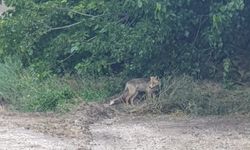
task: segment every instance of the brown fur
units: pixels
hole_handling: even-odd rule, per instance
[[[139,92],[146,92],[147,96],[152,97],[155,91],[155,87],[159,86],[160,82],[159,78],[151,76],[150,78],[139,78],[133,79],[127,82],[124,90],[122,94],[117,98],[110,101],[110,105],[112,105],[122,100],[124,100],[126,104],[127,104],[131,103],[129,104],[133,105],[133,102],[136,97],[137,96]]]

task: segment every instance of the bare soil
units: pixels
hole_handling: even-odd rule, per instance
[[[51,113],[17,113],[5,111],[0,111],[0,150],[20,150],[18,149],[29,150],[80,150],[90,149],[97,150],[175,150],[250,150],[250,120],[249,116],[236,115],[223,117],[216,116],[204,117],[197,117],[169,115],[143,115],[123,113],[111,107],[101,104],[94,103],[92,104],[83,104],[73,111],[64,115],[60,115]]]

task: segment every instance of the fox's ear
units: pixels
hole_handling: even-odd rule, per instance
[[[161,80],[160,79],[157,75],[156,78],[157,80]]]

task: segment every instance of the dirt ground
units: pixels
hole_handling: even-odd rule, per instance
[[[64,115],[60,115],[51,113],[44,114],[40,113],[17,113],[5,111],[0,111],[0,150],[17,150],[21,149],[26,150],[82,150],[88,149],[97,150],[187,150],[250,150],[250,120],[249,116],[236,115],[224,117],[214,116],[216,117],[198,117],[167,115],[145,115],[125,114],[105,105],[92,103],[94,104],[83,104],[73,111]]]

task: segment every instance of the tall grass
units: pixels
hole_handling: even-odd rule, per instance
[[[78,98],[79,97],[85,100],[86,101],[104,101],[105,99],[106,98],[111,96],[115,94],[116,93],[120,92],[121,89],[123,84],[121,84],[122,82],[121,78],[109,77],[102,77],[96,78],[80,76],[74,76],[72,77],[64,77],[62,80],[68,84],[75,92]]]
[[[15,103],[18,97],[19,97],[22,95],[21,91],[22,87],[21,78],[20,74],[22,74],[20,71],[22,67],[20,64],[21,64],[18,60],[14,61],[12,60],[14,59],[7,58],[5,61],[5,63],[1,63],[0,66],[0,91],[1,97],[3,97],[9,103]]]
[[[4,63],[0,63],[0,96],[4,98],[13,108],[22,111],[66,111],[83,101],[101,101],[121,91],[124,85],[121,78],[105,77],[100,78],[82,77],[77,76],[71,77],[63,77],[51,76],[43,80],[39,79],[38,74],[35,73],[27,69],[23,69],[22,65],[18,59],[7,58]],[[144,111],[161,112],[176,112],[180,111],[188,114],[203,115],[220,115],[232,113],[250,113],[250,87],[241,87],[229,89],[225,89],[222,84],[206,81],[194,81],[191,77],[185,76],[180,77],[166,77],[161,80],[162,86],[158,98],[152,99],[145,102],[140,109]]]
[[[56,76],[51,76],[43,80],[39,79],[39,75],[29,70],[25,69],[20,65],[20,61],[17,59],[13,59],[9,58],[5,60],[5,63],[0,63],[0,95],[15,109],[22,111],[66,111],[68,110],[82,101],[100,101],[111,95],[116,91],[112,90],[118,86],[110,86],[115,84],[113,83],[119,81],[114,78],[109,78],[95,79],[80,77],[66,77],[60,78]]]
[[[17,59],[13,59],[9,58],[5,60],[5,63],[0,63],[0,93],[3,98],[12,106],[16,109],[24,111],[49,111],[56,110],[60,106],[64,106],[68,103],[74,103],[73,99],[74,97],[74,92],[70,89],[68,85],[60,82],[56,77],[52,77],[44,81],[40,81],[37,77],[37,74],[31,72],[23,69],[19,60]]]
[[[209,81],[194,81],[191,77],[185,76],[179,77],[167,77],[162,80],[162,85],[159,97],[153,100],[149,101],[144,109],[156,112],[156,111],[161,112],[173,112],[180,111],[188,114],[201,115],[221,115],[233,113],[246,113],[250,112],[250,87],[240,87],[232,89],[225,89],[222,84]]]

